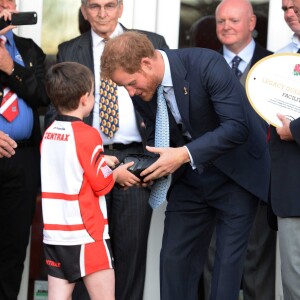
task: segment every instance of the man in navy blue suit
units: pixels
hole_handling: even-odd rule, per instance
[[[125,87],[131,96],[138,96],[144,101],[136,100],[135,104],[144,118],[148,135],[148,144],[153,144],[155,129],[156,107],[155,95],[157,87],[162,85],[169,110],[170,147],[160,148],[147,146],[148,151],[160,154],[160,158],[143,172],[145,183],[172,173],[173,181],[169,190],[162,249],[160,260],[161,300],[197,300],[198,283],[202,272],[214,226],[216,223],[216,255],[212,279],[211,300],[237,300],[249,236],[260,198],[267,201],[269,184],[270,162],[266,138],[266,125],[260,121],[248,102],[243,88],[222,56],[214,51],[202,48],[156,51],[149,41],[142,33],[128,32],[108,41],[101,58],[102,77],[113,79],[117,84]]]

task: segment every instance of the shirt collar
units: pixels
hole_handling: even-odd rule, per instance
[[[92,30],[91,29],[93,44],[95,46],[101,45],[100,44],[104,39],[97,34]],[[119,22],[114,31],[110,36],[110,38],[113,38],[123,33],[124,30],[123,29]]]
[[[252,39],[250,43],[240,52],[237,54],[236,54],[231,51],[225,46],[223,46],[223,55],[228,64],[230,64],[231,63],[233,58],[237,55],[247,64],[249,64],[253,56],[254,51],[255,47],[255,43],[253,39]]]
[[[157,50],[161,53],[164,63],[164,74],[163,79],[161,83],[161,85],[165,86],[166,87],[173,87],[173,84],[171,74],[170,65],[169,60],[165,52],[160,50]]]
[[[11,29],[10,31],[8,31],[5,35],[6,39],[7,37],[7,42],[11,45],[13,45],[13,33]]]
[[[300,46],[300,41],[298,36],[294,33],[292,37],[292,42],[299,50]]]

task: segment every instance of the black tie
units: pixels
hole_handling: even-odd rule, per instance
[[[238,56],[235,56],[232,61],[232,69],[235,75],[240,79],[241,75],[242,77],[242,72],[238,69],[239,63],[240,63],[242,59]]]

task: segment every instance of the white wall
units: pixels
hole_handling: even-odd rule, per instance
[[[123,0],[124,6],[124,11],[121,20],[124,26],[133,29],[139,29],[151,31],[156,32],[164,36],[170,48],[177,48],[178,46],[179,27],[180,5],[180,0]]]
[[[17,9],[20,11],[33,11],[37,12],[38,17],[38,21],[36,25],[31,25],[21,26],[15,30],[16,33],[21,36],[31,38],[39,45],[40,45],[41,39],[41,34],[42,14],[43,0],[33,0],[27,1],[23,0],[17,0]]]

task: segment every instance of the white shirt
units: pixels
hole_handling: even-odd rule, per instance
[[[231,51],[225,46],[223,46],[223,55],[228,64],[232,67],[232,62],[233,58],[237,55],[238,56],[242,59],[240,63],[239,64],[238,69],[243,73],[248,65],[251,61],[255,48],[255,43],[253,39],[252,39],[250,43],[240,52],[237,54],[236,54]]]
[[[132,101],[127,91],[124,87],[118,87],[119,120],[119,128],[114,137],[110,139],[105,136],[100,129],[99,118],[99,103],[100,95],[99,97],[100,85],[100,62],[105,43],[102,38],[92,31],[93,56],[94,62],[95,90],[95,103],[93,111],[93,127],[98,130],[102,138],[103,144],[106,145],[116,143],[128,144],[134,142],[141,142],[142,140],[137,126],[135,113]],[[119,23],[115,30],[110,37],[112,38],[119,35],[123,33],[123,28]]]
[[[300,41],[296,34],[294,34],[291,39],[292,40],[289,44],[275,52],[278,53],[286,53],[284,52],[291,53],[297,53],[297,52],[300,47]]]

